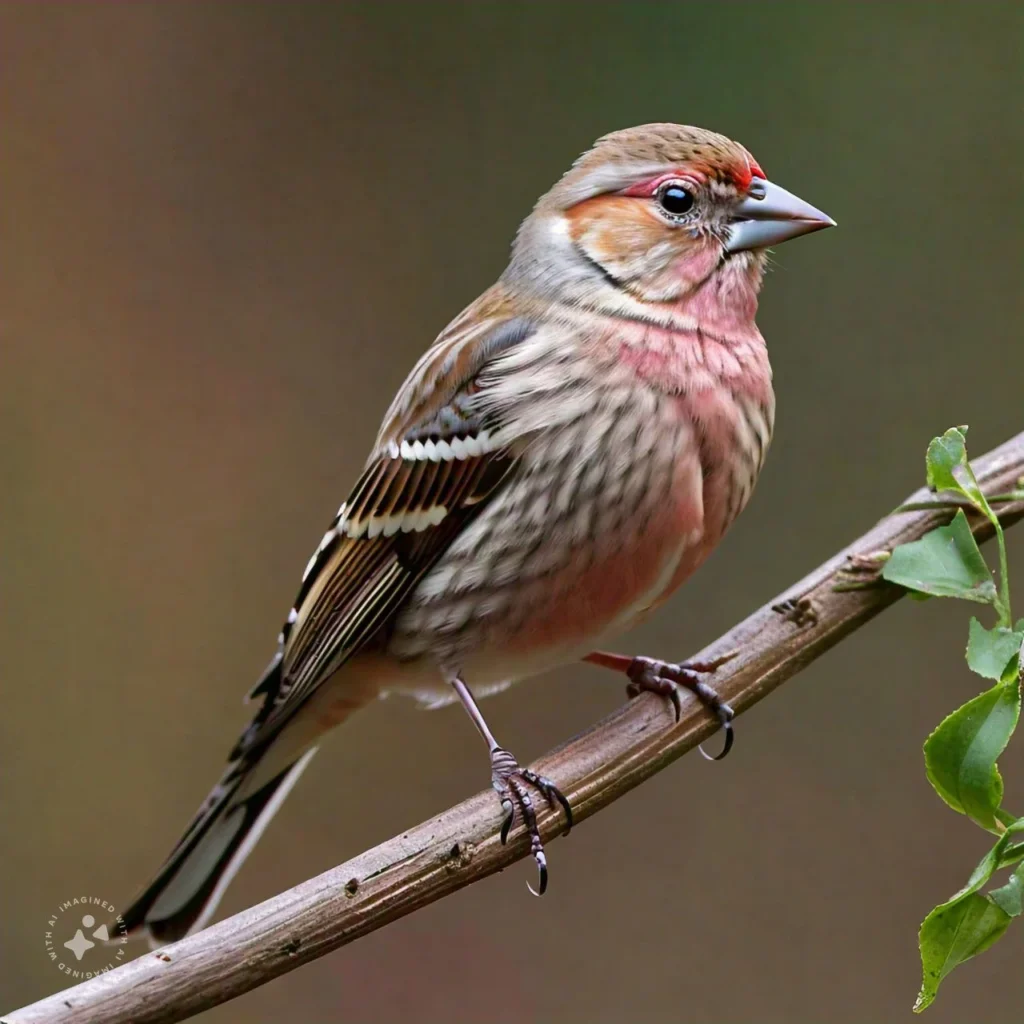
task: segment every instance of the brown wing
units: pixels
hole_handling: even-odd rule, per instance
[[[491,361],[532,334],[533,326],[522,317],[474,317],[472,307],[437,340],[413,370],[385,418],[375,451],[307,567],[300,592],[279,639],[279,652],[250,696],[264,695],[263,705],[231,755],[235,758],[263,747],[335,670],[383,629],[416,584],[504,481],[515,461],[511,453],[495,445],[478,401],[476,380]]]

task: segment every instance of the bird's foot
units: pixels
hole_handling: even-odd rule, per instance
[[[504,815],[500,833],[501,843],[505,844],[515,821],[517,806],[531,840],[530,849],[539,869],[539,887],[535,890],[528,883],[528,887],[534,895],[543,895],[548,885],[548,873],[546,856],[538,828],[536,814],[529,788],[537,790],[545,799],[550,807],[560,805],[566,815],[566,827],[563,835],[568,835],[573,823],[572,810],[566,798],[551,780],[529,769],[521,768],[515,758],[504,748],[497,746],[491,748],[492,784],[500,799]]]
[[[701,755],[710,760],[722,760],[730,751],[734,741],[733,717],[734,712],[730,705],[722,701],[714,689],[701,679],[701,675],[711,674],[723,664],[735,657],[735,651],[723,657],[709,661],[692,661],[680,664],[669,663],[641,656],[634,657],[626,669],[626,674],[630,681],[627,687],[627,695],[632,698],[643,692],[653,692],[667,698],[674,708],[676,723],[681,719],[680,689],[684,688],[695,694],[702,704],[716,716],[725,733],[723,748],[718,755],[710,756],[700,747]]]

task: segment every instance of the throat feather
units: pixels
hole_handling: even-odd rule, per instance
[[[692,329],[673,329],[649,325],[622,325],[618,332],[618,361],[650,387],[667,394],[694,395],[722,387],[764,401],[770,391],[771,372],[763,339],[754,326],[738,337],[727,337],[696,327]]]

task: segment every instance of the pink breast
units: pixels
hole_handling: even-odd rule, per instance
[[[618,535],[578,547],[570,563],[556,575],[531,585],[522,595],[523,609],[529,609],[509,649],[540,647],[560,648],[577,645],[599,635],[626,629],[662,600],[667,588],[677,585],[693,569],[683,570],[702,546],[702,502],[699,464],[693,459],[692,465],[680,467],[665,481],[666,487],[652,490],[647,508],[636,507],[626,518]]]

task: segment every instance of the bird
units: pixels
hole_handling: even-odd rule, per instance
[[[553,668],[582,660],[625,674],[630,695],[652,690],[672,701],[678,720],[681,689],[693,691],[726,729],[726,751],[731,743],[731,710],[704,679],[717,665],[669,662],[605,651],[606,645],[659,607],[703,562],[750,499],[772,436],[775,402],[766,344],[754,320],[769,247],[836,222],[769,179],[746,147],[714,131],[672,123],[650,123],[604,134],[537,202],[516,233],[507,267],[498,280],[449,324],[416,363],[390,404],[361,474],[310,559],[269,665],[247,697],[259,707],[229,755],[227,767],[152,882],[121,916],[120,930],[159,946],[206,925],[229,883],[329,730],[378,697],[404,694],[431,708],[461,702],[487,746],[504,842],[518,817],[528,832],[542,894],[548,882],[547,858],[536,823],[538,800],[560,809],[571,828],[573,810],[554,782],[522,766],[498,741],[479,708],[478,699]]]

